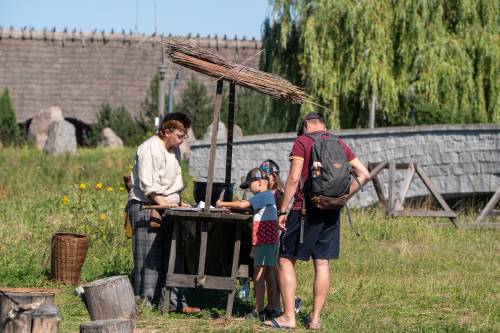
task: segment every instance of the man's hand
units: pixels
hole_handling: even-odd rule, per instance
[[[191,205],[185,202],[181,201],[180,203],[180,207],[184,207],[188,208],[192,207]]]
[[[278,227],[279,229],[284,231],[285,229],[286,231],[286,222],[287,216],[285,215],[280,215],[278,218]]]
[[[221,200],[217,200],[216,205],[217,208],[222,208],[223,207],[222,202]]]

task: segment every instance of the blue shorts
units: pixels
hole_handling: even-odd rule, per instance
[[[322,211],[313,208],[309,208],[304,222],[303,239],[303,243],[300,242],[301,214],[300,210],[292,210],[287,217],[286,230],[281,234],[280,241],[279,256],[287,258],[308,261],[310,258],[315,259],[338,259],[340,247],[340,210]]]

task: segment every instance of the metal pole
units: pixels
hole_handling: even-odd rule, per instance
[[[232,161],[233,139],[234,120],[235,102],[235,83],[230,83],[229,99],[228,120],[227,130],[226,159],[226,170],[225,183],[230,185],[231,181],[231,171]]]
[[[135,15],[136,13],[135,18],[135,34],[138,34],[138,18],[139,12],[138,14],[139,8],[139,3],[138,5],[139,0],[136,0],[136,10]]]
[[[169,93],[168,100],[168,113],[172,113],[173,111],[173,105],[174,99],[173,101],[174,95],[174,80],[169,80],[169,90],[168,95]]]
[[[165,100],[164,93],[165,89],[164,85],[165,81],[166,65],[162,64],[158,66],[159,80],[158,105],[159,109],[158,111],[159,123],[160,125],[164,117],[165,104]]]

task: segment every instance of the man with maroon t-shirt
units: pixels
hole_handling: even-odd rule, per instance
[[[282,204],[280,208],[278,223],[284,231],[280,240],[279,261],[279,282],[284,305],[284,311],[282,315],[270,321],[265,322],[266,326],[288,328],[292,328],[296,326],[294,306],[296,289],[296,280],[294,268],[296,260],[308,261],[311,257],[314,261],[315,275],[313,290],[313,308],[309,318],[308,329],[320,329],[320,313],[328,293],[330,284],[329,259],[338,259],[340,244],[340,210],[319,210],[315,208],[308,202],[304,202],[306,210],[305,221],[301,225],[301,213],[304,197],[303,188],[304,182],[308,180],[311,163],[311,152],[314,140],[302,133],[327,132],[323,115],[316,112],[312,112],[305,116],[298,136],[294,143],[290,154],[291,166],[287,180]],[[348,161],[359,182],[351,181],[349,193],[354,191],[369,178],[369,172],[342,139],[338,138]],[[286,212],[293,198],[293,205],[287,216]]]

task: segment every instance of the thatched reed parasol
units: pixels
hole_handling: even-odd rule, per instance
[[[169,39],[163,42],[163,46],[166,55],[170,58],[172,62],[218,79],[223,79],[267,95],[293,103],[300,104],[309,97],[305,91],[279,76],[267,73],[229,61],[213,53],[208,50],[195,47],[175,39]]]

